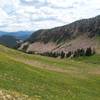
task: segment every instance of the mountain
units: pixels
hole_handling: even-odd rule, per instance
[[[15,48],[17,45],[17,44],[20,40],[15,38],[14,36],[5,35],[1,35],[3,36],[0,36],[0,44],[4,45],[11,48]]]
[[[0,36],[5,35],[13,36],[17,38],[18,39],[23,40],[27,40],[25,39],[29,38],[29,36],[30,36],[32,32],[30,31],[24,31],[12,32],[6,32],[0,31]]]
[[[27,45],[28,45],[26,51],[33,51],[39,53],[41,53],[51,51],[59,51],[57,52],[63,51],[67,52],[71,50],[71,51],[75,50],[79,48],[85,48],[90,47],[90,46],[94,48],[98,48],[99,49],[100,47],[98,47],[100,44],[99,45],[100,38],[98,40],[97,37],[100,37],[100,20],[100,16],[97,16],[93,18],[79,20],[74,22],[70,24],[59,27],[58,27],[51,29],[42,29],[35,32],[23,43],[19,49],[23,50],[24,46]]]

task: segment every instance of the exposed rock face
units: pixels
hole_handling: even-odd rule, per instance
[[[63,50],[65,49],[65,51],[69,49],[66,48],[68,48],[67,46],[63,46],[64,45],[66,44],[66,45],[70,44],[70,48],[74,48],[72,50],[76,48],[81,48],[81,43],[82,43],[84,48],[88,46],[93,46],[93,48],[96,44],[95,39],[94,40],[92,38],[96,37],[96,35],[100,35],[100,16],[98,16],[93,18],[80,20],[67,25],[61,27],[57,27],[52,29],[45,29],[37,31],[32,34],[29,39],[25,40],[32,46],[33,45],[32,49],[30,50],[35,51],[36,49],[35,50],[36,46],[36,43],[41,42],[39,43],[44,43],[44,46],[43,47],[47,45],[48,43],[52,43],[57,44],[52,48],[48,50],[52,50],[50,51],[55,50],[61,50],[60,47],[61,49],[62,45],[63,47],[62,51]],[[71,41],[75,41],[74,40],[78,42],[74,43]],[[94,42],[95,43],[90,42],[93,40]],[[37,50],[37,52],[40,52],[40,50]],[[43,51],[44,52],[48,51],[47,50]],[[43,45],[40,45],[41,49],[42,48],[41,46]],[[72,45],[76,45],[75,47]],[[46,47],[44,48],[48,48],[50,47]],[[80,39],[78,38],[81,37]],[[35,47],[34,45],[35,42]],[[38,43],[37,46],[38,48]],[[84,40],[81,40],[82,39]],[[89,43],[86,43],[87,42]],[[29,51],[29,48],[28,49]]]

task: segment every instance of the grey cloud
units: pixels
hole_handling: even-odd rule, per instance
[[[80,3],[76,1],[77,2],[73,2],[72,5],[78,5]]]
[[[66,6],[66,7],[54,5],[55,4],[50,3],[46,0],[42,1],[38,0],[28,1],[24,0],[20,0],[22,4],[29,6],[34,6],[35,8],[48,7],[55,9],[70,9],[74,8],[73,4],[72,6]]]
[[[100,8],[95,9],[98,11],[100,11]]]
[[[2,9],[9,15],[15,15],[16,14],[16,10],[14,6],[12,5],[6,5],[8,4],[4,5],[4,7]]]
[[[55,17],[37,17],[39,18],[34,19],[36,18],[32,18],[31,21],[35,22],[46,21],[54,21],[64,23],[63,21]]]
[[[68,7],[64,7],[53,5],[54,4],[49,4],[49,7],[55,9],[66,9]]]
[[[75,7],[73,5],[69,6],[64,6],[66,7],[61,6],[58,6],[47,2],[47,5],[44,6],[47,6],[53,9],[60,9],[64,10],[67,9],[71,9]]]
[[[74,9],[75,8],[74,5],[67,6],[63,7],[64,6],[59,6],[49,3],[47,4],[49,5],[45,5],[53,9],[59,9],[63,10],[70,9]]]
[[[22,4],[29,6],[34,6],[35,8],[39,8],[45,6],[49,5],[48,4],[47,0],[42,1],[38,0],[27,1],[25,0],[20,0]]]
[[[0,25],[0,28],[4,28],[9,26],[8,25]]]

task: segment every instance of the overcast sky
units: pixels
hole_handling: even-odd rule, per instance
[[[100,0],[0,0],[0,31],[16,31],[33,30],[33,31],[38,29],[47,28],[52,28],[52,27],[64,25],[74,21],[77,20],[85,18],[93,17],[100,14]]]

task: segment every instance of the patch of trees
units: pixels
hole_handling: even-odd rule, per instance
[[[70,58],[68,57],[72,58],[84,56],[91,56],[95,54],[95,49],[90,47],[89,48],[83,49],[83,48],[75,50],[76,51],[63,52],[65,51],[57,52],[47,52],[40,54],[43,56],[47,56],[57,58],[58,57],[62,59],[65,58]]]
[[[35,54],[35,52],[33,51],[27,51],[28,54]]]

